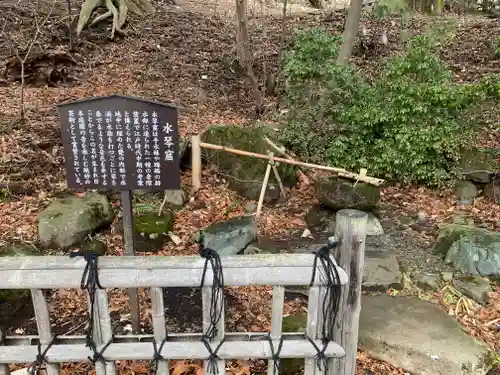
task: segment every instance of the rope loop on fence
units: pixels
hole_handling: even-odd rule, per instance
[[[91,342],[90,349],[91,349],[93,353],[92,357],[88,356],[88,360],[94,364],[98,362],[113,362],[109,360],[108,360],[104,357],[104,353],[109,346],[112,342],[113,342],[114,338],[113,335],[110,340],[106,343],[100,351],[98,351],[96,345],[94,341]]]
[[[168,334],[161,342],[159,348],[155,339],[153,339],[153,346],[154,354],[152,359],[151,359],[149,367],[151,371],[154,365],[154,369],[153,374],[156,375],[158,371],[158,365],[160,360],[165,360],[165,359],[161,354],[163,347],[167,341],[168,339]]]
[[[99,254],[87,251],[78,251],[69,253],[70,259],[79,256],[84,257],[86,264],[82,276],[80,286],[82,290],[87,290],[89,297],[90,310],[88,320],[88,326],[86,332],[86,347],[89,347],[93,353],[93,357],[88,357],[91,362],[95,363],[98,361],[105,361],[103,354],[104,350],[108,347],[112,340],[109,341],[100,352],[97,351],[96,344],[93,337],[95,325],[94,318],[95,320],[95,300],[97,288],[104,289],[100,284],[98,272],[98,258]]]
[[[47,354],[49,350],[52,346],[55,341],[56,337],[57,336],[53,336],[51,340],[43,352],[42,353],[41,347],[41,343],[39,342],[37,346],[38,354],[37,352],[36,358],[29,366],[27,369],[27,373],[33,374],[38,373],[41,369],[43,365],[49,363],[48,359],[47,358]]]
[[[209,341],[208,337],[204,336],[203,335],[202,340],[209,353],[209,355],[207,359],[208,363],[207,368],[207,372],[213,374],[218,374],[219,370],[217,361],[221,359],[218,355],[218,352],[225,340],[225,338],[222,339],[214,350],[209,343]]]
[[[282,349],[283,343],[283,336],[281,336],[279,342],[277,350],[275,351],[273,342],[270,332],[266,337],[269,343],[271,351],[272,358],[271,358],[274,362],[274,374],[277,375],[279,371],[280,365],[281,360],[280,355]]]
[[[340,303],[341,291],[340,278],[336,264],[330,255],[330,251],[337,246],[338,242],[332,242],[322,247],[314,253],[315,257],[314,259],[312,275],[310,285],[314,284],[316,276],[316,269],[319,260],[322,266],[320,273],[321,280],[324,285],[325,290],[320,307],[323,321],[321,333],[322,348],[318,347],[311,338],[306,335],[306,337],[314,347],[317,353],[315,357],[317,366],[320,371],[327,368],[327,358],[325,354],[329,342],[333,341],[334,329]]]
[[[201,257],[205,258],[205,262],[201,281],[200,288],[203,288],[208,265],[209,263],[212,269],[213,277],[211,289],[210,313],[210,324],[204,335],[208,340],[212,340],[217,336],[218,332],[217,325],[220,321],[223,313],[224,299],[224,278],[221,260],[219,254],[214,249],[206,248],[201,244],[200,245],[199,253]]]

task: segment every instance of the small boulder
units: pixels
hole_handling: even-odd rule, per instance
[[[185,192],[181,189],[177,189],[179,190],[165,190],[164,193],[164,197],[167,207],[169,207],[174,209],[181,208],[184,204],[186,201],[186,196]]]
[[[476,186],[473,182],[464,180],[458,180],[455,185],[455,194],[458,200],[459,204],[469,205],[473,203],[474,200],[479,194],[478,188]]]
[[[384,235],[384,230],[379,220],[375,215],[371,213],[367,213],[368,215],[366,230],[367,230],[367,236],[379,236]]]
[[[257,224],[253,216],[244,216],[240,217],[236,217],[229,220],[213,224],[201,231],[201,235],[198,240],[202,241],[204,247],[213,249],[218,252],[220,256],[224,256],[235,255],[246,248],[253,241],[257,238],[258,231]]]
[[[157,212],[148,212],[134,218],[134,226],[136,251],[141,252],[154,252],[160,250],[169,238],[168,233],[172,231],[174,220],[174,215],[171,211],[167,210],[160,217]]]
[[[494,203],[496,204],[500,204],[500,176],[496,177],[494,177],[492,181],[485,187],[484,191],[484,195],[488,198]]]
[[[474,300],[479,303],[484,304],[486,303],[488,298],[487,293],[492,291],[489,281],[479,277],[473,277],[463,276],[461,277],[457,277],[453,279],[452,284],[458,291],[462,293],[466,296]]]
[[[380,199],[380,188],[370,184],[360,182],[356,183],[346,179],[335,176],[330,176],[316,181],[315,186],[315,193],[320,203],[334,211],[342,209],[356,209],[366,211],[370,211],[376,206]]]
[[[439,224],[440,228],[435,251],[445,255],[445,261],[452,264],[455,270],[459,271],[465,274],[500,277],[500,233],[491,231],[477,227],[468,222],[467,224]]]
[[[262,183],[268,163],[267,160],[259,159],[218,150],[207,149],[203,148],[202,153],[204,161],[208,164],[212,165],[228,180],[230,188],[242,196],[255,201],[259,199]],[[202,141],[246,151],[263,154],[267,154],[270,146],[264,141],[264,136],[270,136],[271,130],[264,126],[252,128],[246,128],[230,125],[218,125],[208,128],[201,136]],[[277,167],[284,186],[291,187],[297,184],[296,167],[282,163]],[[264,201],[268,203],[277,201],[281,194],[273,173],[271,173]]]
[[[103,195],[96,193],[88,193],[83,197],[78,197],[74,196],[60,199],[56,199],[44,210],[38,216],[38,232],[41,245],[46,248],[51,247],[66,249],[75,244],[84,240],[87,235],[111,223],[113,216],[112,210],[107,198]]]
[[[439,289],[441,285],[441,281],[439,275],[421,272],[417,272],[419,273],[414,274],[412,278],[416,285],[420,288],[425,291],[434,291]]]
[[[478,183],[487,184],[491,181],[493,174],[498,171],[498,167],[495,156],[496,151],[493,149],[473,149],[462,152],[461,159],[457,170],[458,176],[470,181]]]
[[[306,221],[310,230],[317,233],[319,232],[334,233],[336,224],[336,213],[333,211],[320,205],[313,205],[309,210],[306,216]]]

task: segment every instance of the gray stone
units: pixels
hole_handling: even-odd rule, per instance
[[[474,300],[479,303],[483,304],[487,302],[487,293],[492,291],[489,281],[483,279],[479,277],[471,277],[464,276],[460,277],[453,278],[452,284],[455,288],[466,296]]]
[[[452,264],[455,269],[465,274],[500,277],[500,233],[489,231],[485,229],[476,227],[470,224],[441,224],[437,243],[434,250],[439,253],[445,254],[445,261]]]
[[[234,255],[245,249],[253,241],[257,238],[258,229],[254,216],[241,216],[225,221],[213,224],[201,231],[201,237],[204,246],[216,250],[220,256],[225,256]]]
[[[441,281],[439,275],[420,272],[413,275],[413,280],[418,287],[426,291],[430,291],[437,290],[439,289],[441,285]]]
[[[360,320],[359,339],[359,347],[373,358],[385,361],[410,373],[416,375],[484,375],[491,366],[491,356],[487,348],[465,333],[456,321],[433,304],[416,298],[393,297],[387,296],[363,296]]]
[[[38,232],[41,245],[45,247],[67,248],[85,239],[87,235],[100,228],[111,223],[113,216],[110,204],[105,196],[97,193],[87,193],[83,198],[74,196],[60,199],[56,199],[44,210],[38,216]]]
[[[483,150],[475,149],[473,150],[469,150],[461,155],[461,159],[457,171],[458,175],[470,181],[484,184],[488,184],[491,180],[491,178],[496,171],[498,171],[498,167],[495,156],[497,150],[491,149],[485,149]]]
[[[488,198],[494,203],[496,204],[500,204],[500,176],[498,177],[494,177],[492,181],[485,187],[484,191],[484,195]]]
[[[368,214],[367,227],[366,227],[368,236],[379,236],[384,234],[384,230],[379,220],[375,215],[371,213],[366,213]]]
[[[319,205],[313,205],[308,212],[306,216],[306,221],[310,230],[315,232],[335,233],[336,217],[336,213],[330,209],[324,208]]]
[[[460,180],[456,182],[455,189],[455,194],[458,200],[459,204],[472,204],[474,200],[479,194],[478,188],[476,186],[473,182],[464,180]]]
[[[245,204],[244,209],[247,214],[250,214],[256,212],[257,208],[257,204],[253,202],[249,202]]]
[[[448,272],[444,271],[446,272],[441,272],[441,277],[443,281],[447,282],[452,281],[453,276],[453,272]]]
[[[402,289],[402,274],[397,259],[394,255],[387,252],[367,249],[365,252],[365,262],[363,272],[363,279],[362,283],[363,289],[371,290],[384,291],[390,288],[398,289]]]
[[[376,206],[380,199],[380,188],[370,184],[357,182],[355,185],[352,181],[334,176],[318,179],[314,186],[316,195],[320,203],[334,211],[342,209],[357,209],[366,211],[370,211]]]
[[[166,205],[172,208],[179,208],[183,206],[186,200],[186,195],[182,189],[177,189],[179,190],[165,190],[164,194],[164,198],[166,198]]]

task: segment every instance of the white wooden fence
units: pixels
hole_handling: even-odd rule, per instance
[[[116,373],[115,360],[151,360],[155,354],[153,339],[157,345],[164,344],[161,350],[162,359],[158,363],[157,374],[168,374],[168,359],[204,359],[206,373],[216,373],[208,368],[209,350],[201,340],[202,334],[169,334],[166,341],[166,333],[162,288],[175,287],[200,287],[205,260],[198,256],[175,256],[119,257],[101,256],[98,262],[100,284],[105,289],[97,289],[94,305],[94,338],[98,351],[105,349],[103,356],[108,360],[95,363],[97,375],[110,375]],[[315,256],[311,254],[282,254],[222,257],[222,266],[225,286],[273,285],[271,344],[266,333],[225,333],[223,317],[218,324],[218,334],[210,345],[214,349],[221,344],[217,352],[219,374],[224,375],[225,360],[259,358],[269,359],[269,374],[274,375],[273,352],[283,337],[280,358],[305,358],[305,375],[321,373],[315,364],[316,348],[302,333],[282,333],[282,326],[284,299],[284,285],[310,286]],[[86,261],[82,258],[71,258],[58,256],[36,257],[0,257],[0,289],[31,289],[39,336],[15,336],[0,338],[0,375],[9,375],[8,363],[32,363],[40,353],[48,349],[44,357],[49,375],[60,374],[59,362],[84,362],[94,354],[85,344],[85,336],[59,336],[53,341],[47,304],[42,289],[79,288]],[[110,318],[106,288],[151,288],[153,335],[137,335],[113,336]],[[319,337],[322,321],[321,305],[324,288],[323,278],[316,276],[309,292],[307,334],[319,348],[323,345]],[[205,331],[209,325],[213,274],[209,266],[206,273],[202,293],[203,327]],[[340,345],[330,342],[325,353],[328,358],[339,358],[346,354]],[[337,267],[340,284],[345,285],[348,280],[348,274],[357,271],[352,267],[344,269]],[[350,246],[361,241],[351,233],[345,237],[344,246]],[[357,306],[357,296],[353,297],[346,286],[344,299]],[[325,271],[320,261],[316,263],[316,274],[320,275]],[[364,243],[353,252],[364,254]],[[354,254],[352,259],[359,260]],[[357,322],[355,335],[357,340]]]

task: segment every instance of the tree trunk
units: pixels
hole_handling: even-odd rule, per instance
[[[363,0],[352,0],[350,5],[343,35],[343,42],[338,55],[337,62],[340,65],[347,65],[351,56],[354,44],[358,30],[361,15],[361,11]]]
[[[257,113],[260,114],[262,106],[261,96],[257,80],[253,71],[253,61],[252,54],[250,50],[250,47],[248,31],[248,20],[247,11],[248,5],[247,0],[236,0],[236,17],[237,23],[236,27],[237,31],[236,40],[237,45],[236,46],[237,56],[239,64],[242,68],[246,70],[246,73],[251,83],[253,94],[256,106]]]

